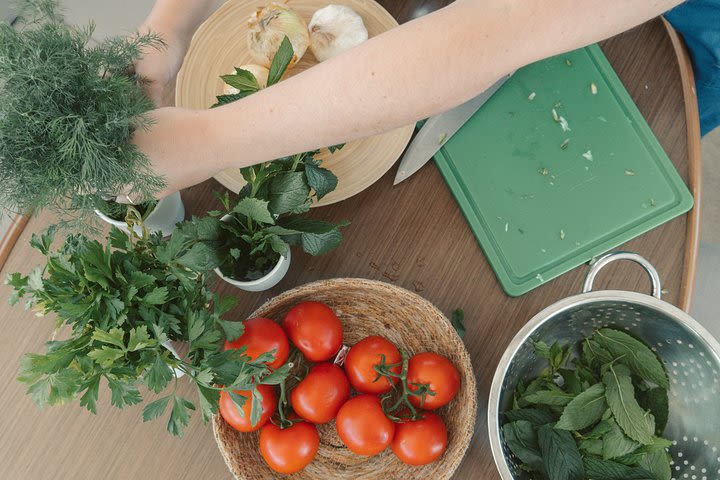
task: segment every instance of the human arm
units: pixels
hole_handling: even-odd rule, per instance
[[[604,2],[585,0],[542,0],[531,2],[516,0],[459,0],[450,6],[378,36],[352,50],[247,98],[213,110],[191,111],[180,109],[163,109],[153,112],[158,123],[148,132],[140,132],[135,138],[137,145],[150,157],[157,172],[165,175],[168,182],[168,193],[199,182],[226,168],[244,166],[319,147],[343,142],[382,132],[446,110],[476,95],[504,73],[545,57],[573,49],[616,34],[657,15],[677,4],[679,0],[611,0]]]

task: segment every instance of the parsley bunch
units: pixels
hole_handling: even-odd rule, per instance
[[[133,72],[133,65],[147,48],[161,48],[163,42],[154,34],[137,35],[126,38],[109,38],[96,45],[89,44],[95,27],[91,24],[83,28],[70,27],[63,22],[56,0],[25,0],[20,3],[21,18],[15,27],[0,23],[0,203],[8,210],[20,211],[50,207],[66,216],[85,217],[104,196],[117,194],[130,184],[137,198],[149,199],[163,187],[163,180],[151,171],[149,159],[128,141],[134,130],[149,128],[150,122],[146,114],[154,107],[144,93],[141,78]]]
[[[46,256],[48,262],[26,276],[16,273],[9,275],[8,282],[14,290],[11,303],[28,296],[27,306],[45,313],[57,314],[56,327],[68,326],[71,332],[66,340],[47,342],[45,354],[25,354],[18,380],[29,384],[28,392],[39,406],[60,404],[79,398],[80,404],[96,414],[100,381],[105,381],[112,392],[111,403],[118,408],[142,402],[141,385],[157,394],[166,393],[145,407],[142,415],[145,421],[160,417],[171,403],[167,430],[174,435],[182,435],[196,404],[176,393],[178,372],[183,372],[196,385],[201,416],[205,422],[217,411],[220,390],[253,390],[257,383],[278,384],[287,374],[287,365],[271,373],[264,362],[271,361],[271,351],[251,361],[244,349],[221,351],[224,339],[232,341],[243,334],[243,323],[223,321],[220,317],[235,305],[236,298],[220,298],[207,288],[207,271],[214,258],[203,243],[185,244],[179,235],[166,242],[158,235],[130,236],[113,227],[106,245],[81,235],[70,235],[59,250],[51,251],[53,231],[33,236],[31,245]],[[188,342],[187,358],[178,359],[163,345],[170,340]],[[251,420],[258,421],[261,410],[256,390],[252,396]],[[232,392],[233,401],[241,408],[246,398]]]

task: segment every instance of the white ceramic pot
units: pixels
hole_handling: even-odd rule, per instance
[[[165,236],[171,235],[175,228],[176,224],[184,220],[185,212],[184,205],[178,191],[160,200],[152,211],[146,218],[144,222],[146,228],[151,232],[160,232]],[[117,221],[107,216],[98,210],[95,210],[96,214],[104,221],[111,224],[128,233],[128,229],[127,224],[123,221]],[[141,235],[142,233],[140,228],[136,226],[135,233]]]
[[[170,351],[173,356],[179,360],[182,360],[177,351],[172,344],[170,340],[169,340],[161,344],[163,347]],[[175,376],[178,378],[184,376],[185,372],[179,368],[173,368]]]
[[[239,281],[223,275],[219,268],[215,268],[215,273],[225,281],[243,290],[253,292],[258,292],[267,290],[273,287],[281,281],[288,271],[291,259],[291,254],[289,249],[286,257],[281,257],[275,267],[265,276],[253,281]]]

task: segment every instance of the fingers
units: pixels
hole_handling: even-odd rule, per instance
[[[115,202],[121,204],[127,204],[131,205],[135,203],[129,194],[122,194],[115,197]]]

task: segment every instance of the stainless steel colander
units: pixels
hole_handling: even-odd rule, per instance
[[[555,303],[534,316],[514,338],[501,359],[491,387],[488,411],[488,425],[492,451],[498,469],[503,480],[532,478],[520,469],[518,461],[504,444],[501,429],[502,422],[501,413],[509,408],[515,387],[520,380],[526,381],[538,375],[546,365],[546,361],[536,356],[530,340],[547,342],[576,343],[599,328],[608,327],[625,330],[646,342],[664,363],[670,379],[669,398],[669,420],[663,436],[673,441],[669,451],[672,458],[671,468],[674,480],[720,480],[720,344],[699,324],[683,311],[661,300],[661,285],[657,272],[647,260],[636,254],[625,252],[609,253],[592,262],[582,293]],[[599,270],[609,263],[622,258],[639,263],[650,275],[653,286],[653,296],[632,292],[611,290],[591,292],[593,281]]]

